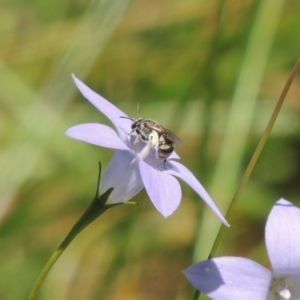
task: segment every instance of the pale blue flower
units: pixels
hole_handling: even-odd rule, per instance
[[[165,217],[169,216],[176,210],[180,203],[182,196],[180,185],[176,177],[180,178],[193,188],[196,192],[207,204],[222,222],[227,225],[229,225],[219,210],[204,188],[191,172],[184,166],[178,162],[173,160],[179,158],[177,154],[173,152],[165,166],[162,160],[157,159],[154,150],[145,160],[137,158],[139,154],[145,146],[145,142],[141,141],[132,148],[135,135],[127,135],[131,130],[131,121],[120,117],[128,117],[127,115],[108,101],[93,91],[73,75],[75,83],[85,98],[89,101],[111,121],[114,126],[114,129],[106,125],[95,123],[82,124],[69,128],[66,133],[70,137],[102,147],[111,148],[115,150],[113,157],[108,166],[101,180],[99,190],[100,194],[104,192],[109,188],[113,187],[114,189],[107,202],[108,204],[128,201],[134,196],[144,187],[157,210]]]
[[[221,257],[203,261],[195,264],[184,270],[184,274],[194,287],[216,300],[279,300],[300,300],[300,209],[285,199],[280,199],[273,207],[270,213],[266,224],[265,233],[265,242],[271,265],[273,270],[271,271],[257,263],[249,259],[238,257]]]

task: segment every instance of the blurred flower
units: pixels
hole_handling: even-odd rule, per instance
[[[222,257],[206,260],[195,264],[184,270],[184,274],[194,287],[206,294],[213,299],[232,300],[239,299],[250,300],[281,300],[287,299],[294,300],[300,300],[300,210],[291,203],[281,198],[274,206],[270,213],[266,224],[265,233],[265,239],[266,245],[273,271],[271,271],[251,260],[239,257]]]
[[[145,142],[141,141],[132,148],[131,146],[135,138],[134,134],[130,135],[126,134],[131,131],[131,122],[121,117],[129,118],[126,114],[102,97],[93,91],[73,75],[74,81],[84,97],[88,100],[99,110],[113,123],[115,130],[108,126],[102,124],[94,123],[82,124],[69,128],[66,133],[70,137],[103,147],[111,148],[116,150],[101,180],[99,192],[102,193],[112,187],[114,188],[107,202],[109,204],[128,201],[144,187],[157,210],[165,217],[171,215],[177,208],[180,203],[182,194],[180,185],[175,177],[180,178],[193,188],[198,194],[207,204],[224,224],[228,224],[207,192],[191,172],[181,164],[175,161],[168,160],[164,166],[162,160],[158,160],[153,152],[143,160],[138,158],[140,153],[145,146]],[[179,159],[178,155],[174,151],[169,159]]]

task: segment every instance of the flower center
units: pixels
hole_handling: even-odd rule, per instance
[[[298,291],[299,287],[297,287],[297,284],[294,278],[289,276],[283,276],[279,277],[273,277],[273,279],[270,287],[268,296],[268,300],[290,300],[299,299]]]
[[[281,286],[283,287],[278,287],[278,288],[277,292],[280,297],[285,300],[291,299],[291,293],[287,287]]]

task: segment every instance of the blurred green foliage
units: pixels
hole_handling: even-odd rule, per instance
[[[1,133],[0,148],[0,246],[0,299],[11,300],[26,299],[41,269],[93,197],[96,187],[98,160],[106,167],[113,151],[71,140],[64,135],[65,130],[73,125],[86,122],[109,122],[80,95],[71,79],[72,72],[96,91],[114,103],[131,116],[135,117],[137,103],[141,103],[141,116],[154,118],[177,134],[184,140],[184,146],[178,149],[181,159],[203,183],[224,213],[270,116],[283,86],[299,54],[300,3],[296,0],[198,1],[169,1],[123,0],[81,1],[18,0],[1,2],[0,20],[0,127]],[[155,210],[144,191],[135,198],[140,206],[122,206],[110,210],[82,232],[58,261],[43,286],[39,299],[73,300],[118,299],[191,299],[194,291],[180,272],[194,261],[207,257],[219,223],[190,188],[183,184],[183,199],[179,209],[166,220]],[[235,216],[220,248],[220,254],[246,256],[268,265],[263,242],[264,223],[272,204],[282,196],[299,205],[300,155],[299,123],[300,85],[299,75],[291,89],[269,140],[236,209]]]

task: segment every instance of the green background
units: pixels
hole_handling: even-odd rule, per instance
[[[1,1],[0,6],[0,209],[0,299],[11,300],[26,299],[41,269],[94,196],[99,160],[106,167],[113,150],[104,149],[67,138],[64,133],[68,127],[85,122],[110,123],[81,96],[71,79],[72,73],[129,115],[135,118],[137,104],[141,103],[141,116],[155,119],[182,138],[184,145],[177,151],[182,161],[204,185],[224,214],[265,127],[287,78],[300,53],[300,2],[277,0],[244,1],[114,0],[98,1],[66,0]],[[121,206],[108,211],[80,234],[58,261],[43,286],[39,299],[73,300],[192,299],[194,290],[180,271],[194,262],[207,257],[220,223],[188,185],[182,183],[183,195],[182,203],[173,215],[165,219],[155,210],[144,190],[134,200],[139,206]],[[218,255],[249,257],[268,267],[269,263],[264,244],[264,227],[267,216],[274,202],[283,197],[298,205],[300,197],[300,140],[299,136],[300,84],[298,75],[290,90],[268,142],[229,222],[231,226],[224,236]]]

